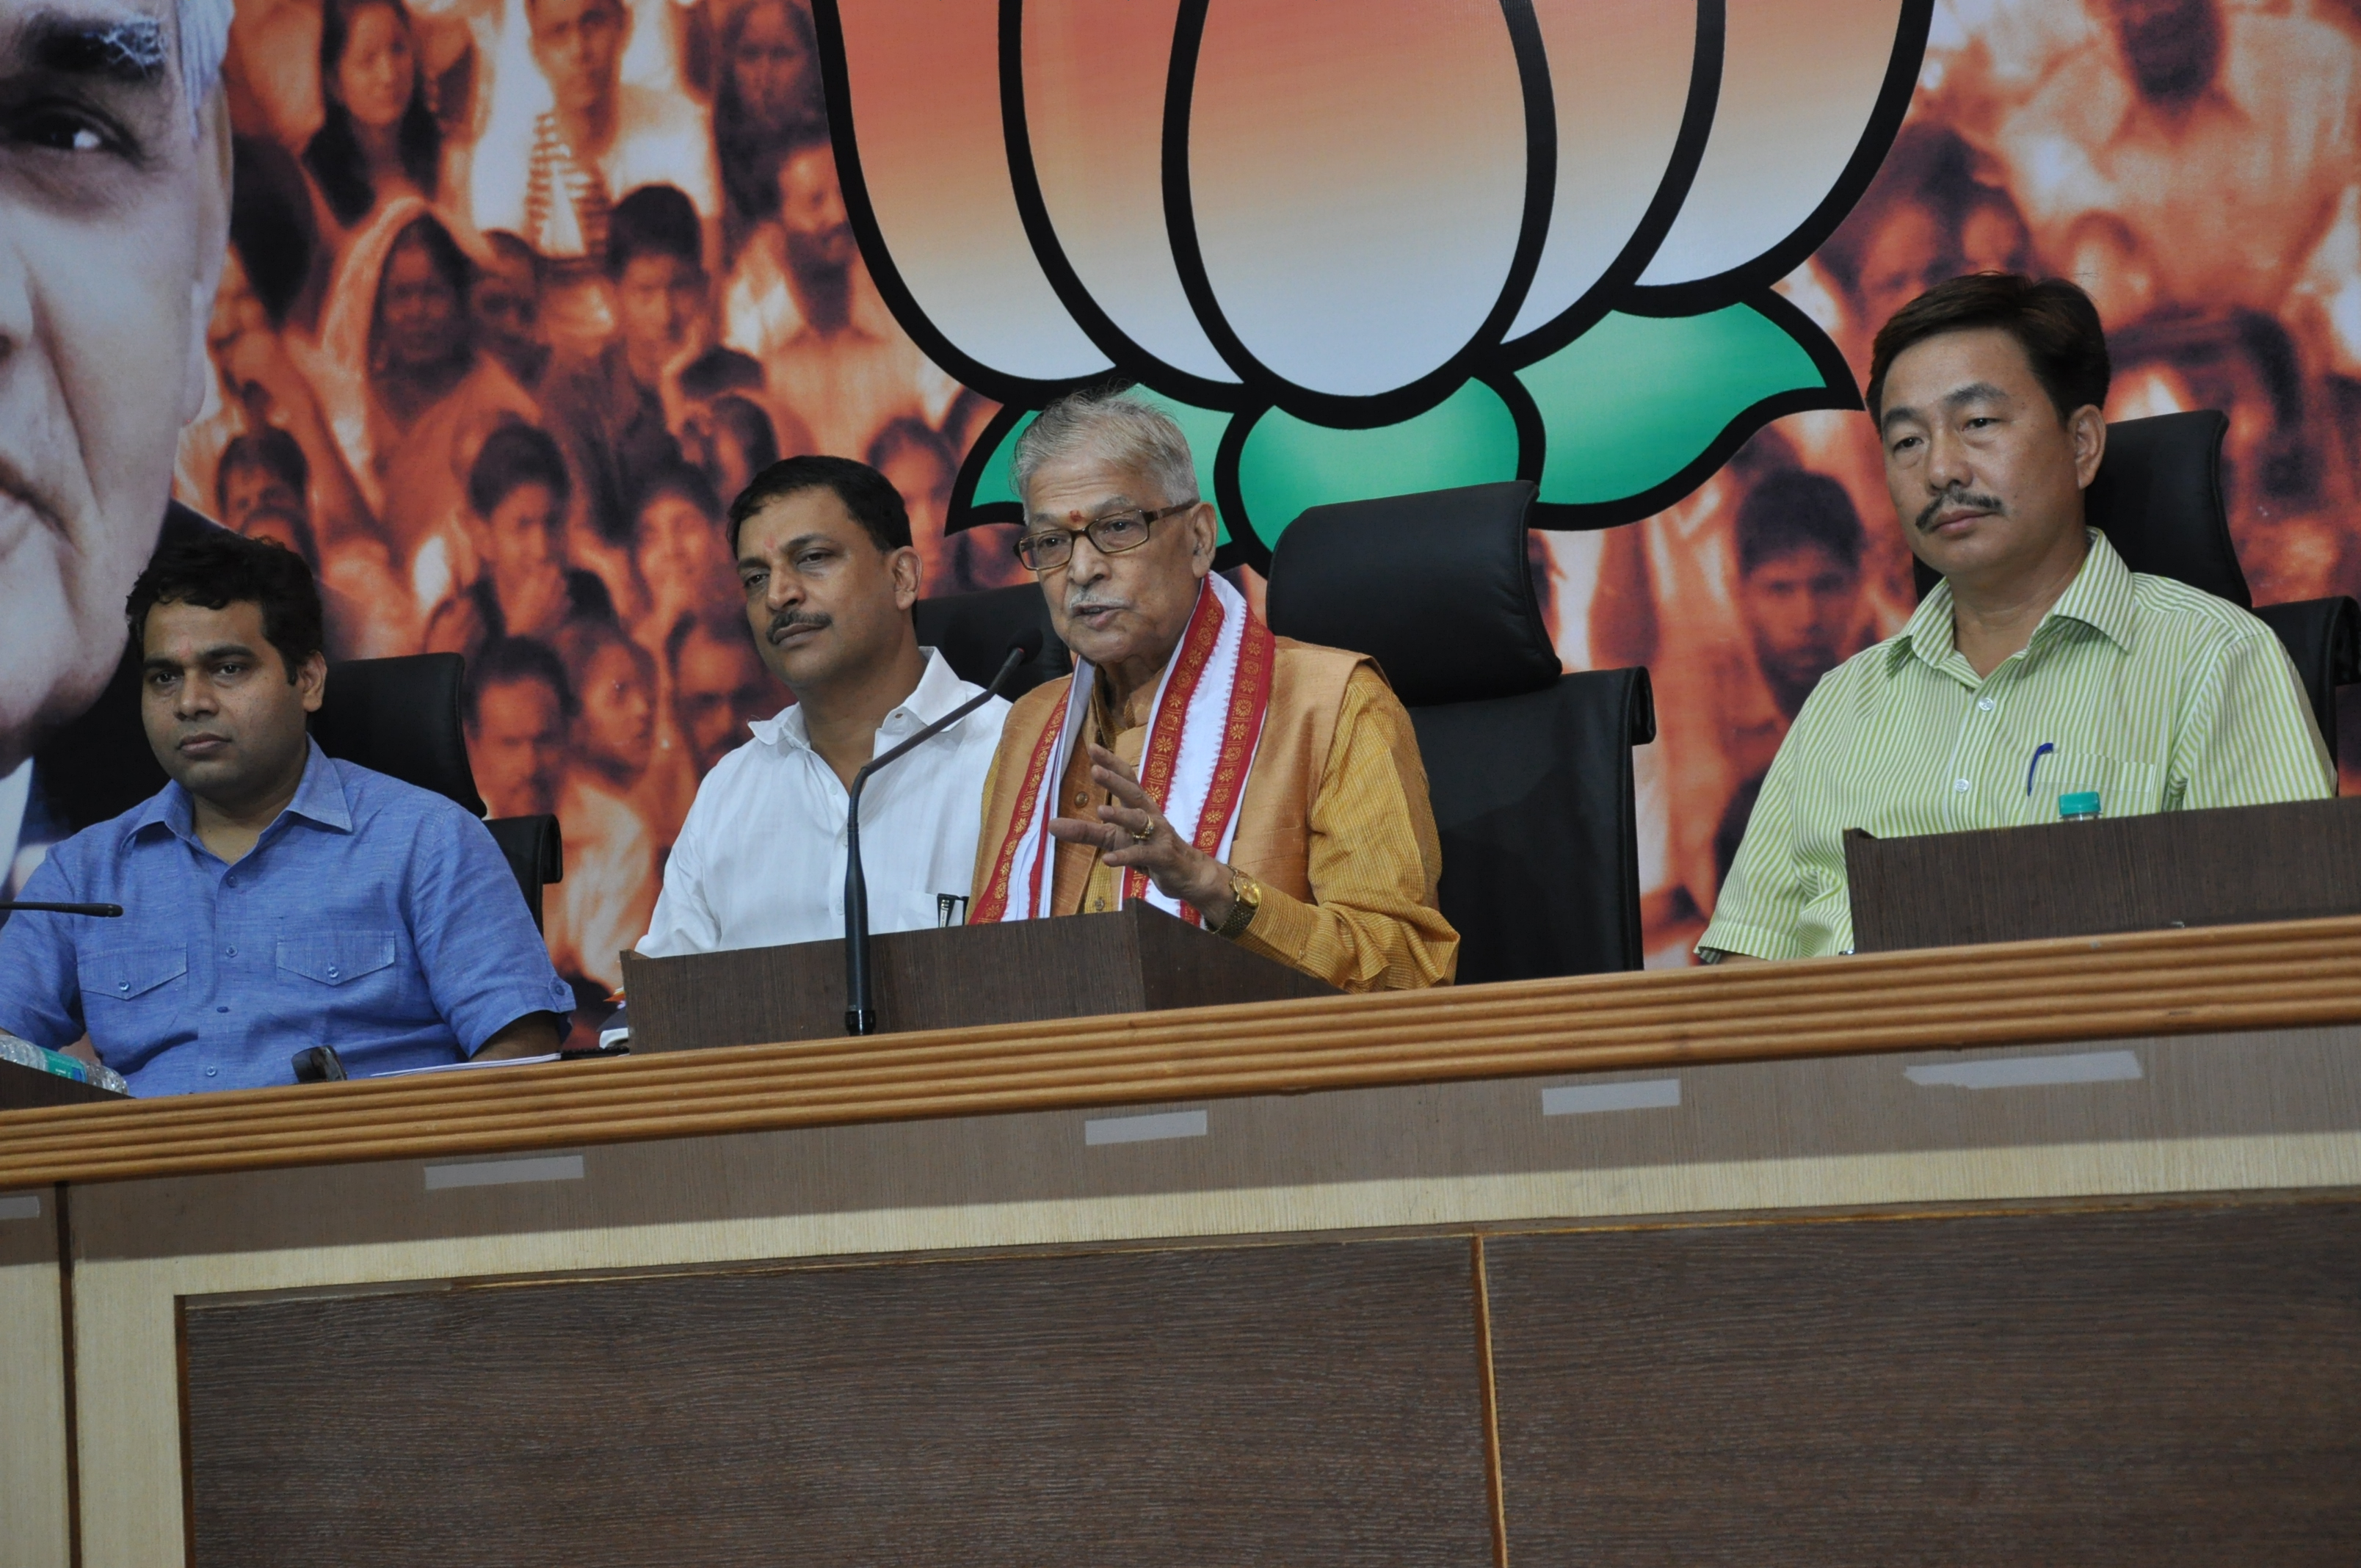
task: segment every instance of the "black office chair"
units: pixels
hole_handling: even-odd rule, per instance
[[[1017,668],[1002,695],[1012,698],[1073,670],[1071,654],[1055,632],[1041,588],[1028,583],[1013,587],[921,600],[913,609],[917,640],[923,645],[937,648],[961,679],[985,685],[1001,667],[1012,641],[1027,629],[1038,629],[1043,640],[1041,651]]]
[[[169,779],[147,741],[142,717],[142,649],[136,639],[128,643],[110,681],[88,709],[50,736],[35,756],[46,806],[69,832],[76,832],[135,808],[165,786]],[[169,503],[159,539],[159,548],[219,531],[219,525],[177,502]]]
[[[464,658],[456,654],[439,653],[332,663],[322,706],[311,719],[311,733],[324,752],[445,796],[478,817],[487,810],[475,784],[466,748],[463,718]],[[490,820],[487,824],[517,881],[537,927],[542,923],[544,884],[562,881],[562,841],[556,817],[538,815]]]
[[[2255,607],[2230,532],[2221,476],[2221,449],[2230,422],[2220,411],[2204,410],[2114,422],[2108,426],[2105,457],[2085,496],[2085,521],[2101,531],[2132,570],[2172,578],[2250,609],[2281,639],[2301,680],[2332,757],[2337,752],[2336,687],[2361,680],[2361,607],[2350,596]],[[1920,562],[1915,569],[1921,598],[1939,579]]]
[[[1308,510],[1285,530],[1272,560],[1266,608],[1272,630],[1286,637],[1367,652],[1378,661],[1412,716],[1443,846],[1440,908],[1463,937],[1457,977],[1462,983],[1640,969],[1642,959],[1632,748],[1654,739],[1652,689],[1644,668],[1565,674],[1544,623],[1528,565],[1526,518],[1536,486],[1520,481]]]

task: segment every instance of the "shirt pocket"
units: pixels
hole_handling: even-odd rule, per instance
[[[390,933],[345,932],[279,941],[276,962],[282,975],[340,990],[392,967],[398,959],[399,945]]]
[[[2099,795],[2103,818],[2143,815],[2166,809],[2164,768],[2110,757],[2095,752],[2058,749],[2044,755],[2038,765],[2036,785],[2028,802],[2029,821],[2039,823],[2059,820],[2059,798],[2070,795],[2093,793]]]
[[[78,966],[81,988],[85,997],[109,999],[119,1003],[170,1003],[177,1001],[178,990],[158,996],[153,993],[187,975],[187,950],[185,945],[144,945],[102,948],[81,958]]]
[[[937,893],[880,889],[872,894],[869,923],[871,931],[877,934],[930,928],[939,925],[939,909]]]
[[[163,1049],[187,1038],[192,992],[186,946],[181,944],[110,946],[80,956],[77,967],[82,1003],[82,1024],[103,1058],[122,1071],[139,1066]]]

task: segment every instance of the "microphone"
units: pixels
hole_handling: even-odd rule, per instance
[[[868,909],[860,841],[860,806],[864,785],[873,774],[958,722],[998,695],[1018,666],[1038,654],[1044,643],[1040,630],[1028,627],[1011,641],[1003,664],[983,692],[865,764],[857,772],[849,791],[848,854],[843,897],[846,937],[847,994],[846,1025],[850,1036],[869,1036],[877,1031],[869,962]]]
[[[109,917],[118,917],[124,915],[124,908],[120,905],[103,903],[63,903],[13,901],[0,901],[0,913],[27,912],[40,912]]]

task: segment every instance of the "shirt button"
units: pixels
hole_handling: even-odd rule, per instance
[[[1969,791],[1971,787],[1971,781],[1964,778],[1955,780],[1953,787],[1955,791],[1963,793]]]
[[[209,1066],[204,1070],[204,1076],[210,1078],[218,1077],[218,1068]]]
[[[237,949],[234,945],[225,948],[225,956],[235,958],[237,954]]]
[[[1989,697],[1984,697],[1978,700],[1977,707],[1981,711],[1989,712],[1993,710],[1996,706],[1995,701]]]
[[[338,977],[340,973],[339,968],[331,965],[326,971],[329,978],[333,979]],[[1961,787],[1965,788],[1965,781],[1961,781]]]
[[[118,981],[118,992],[127,992],[129,989],[128,981]]]
[[[1093,901],[1093,912],[1104,912],[1104,902],[1103,898],[1097,898]]]
[[[225,1004],[217,1006],[216,1010],[218,1014],[227,1014],[231,1009]]]

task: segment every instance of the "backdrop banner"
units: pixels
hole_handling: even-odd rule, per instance
[[[825,451],[870,461],[906,497],[930,595],[1029,581],[1014,558],[1009,448],[1032,411],[1070,388],[1121,378],[1180,419],[1224,525],[1222,564],[1251,598],[1279,534],[1307,506],[1521,477],[1540,484],[1533,558],[1566,667],[1649,666],[1663,729],[1639,757],[1649,962],[1688,962],[1774,750],[1820,674],[1900,627],[1914,602],[1910,566],[1860,394],[1876,325],[1927,284],[1995,267],[2073,277],[2098,300],[2115,357],[2110,417],[2224,409],[2233,529],[2257,604],[2361,590],[2354,494],[2361,440],[2361,5],[2318,0],[240,0],[225,80],[236,137],[232,256],[210,329],[214,383],[179,448],[178,499],[319,565],[335,658],[448,649],[480,663],[470,755],[493,815],[559,814],[567,870],[547,904],[550,948],[588,1004],[615,986],[699,777],[783,702],[748,637],[720,510],[774,455]],[[50,799],[37,767],[0,792],[15,887],[97,798]],[[2346,722],[2346,775],[2361,767],[2361,721]]]

